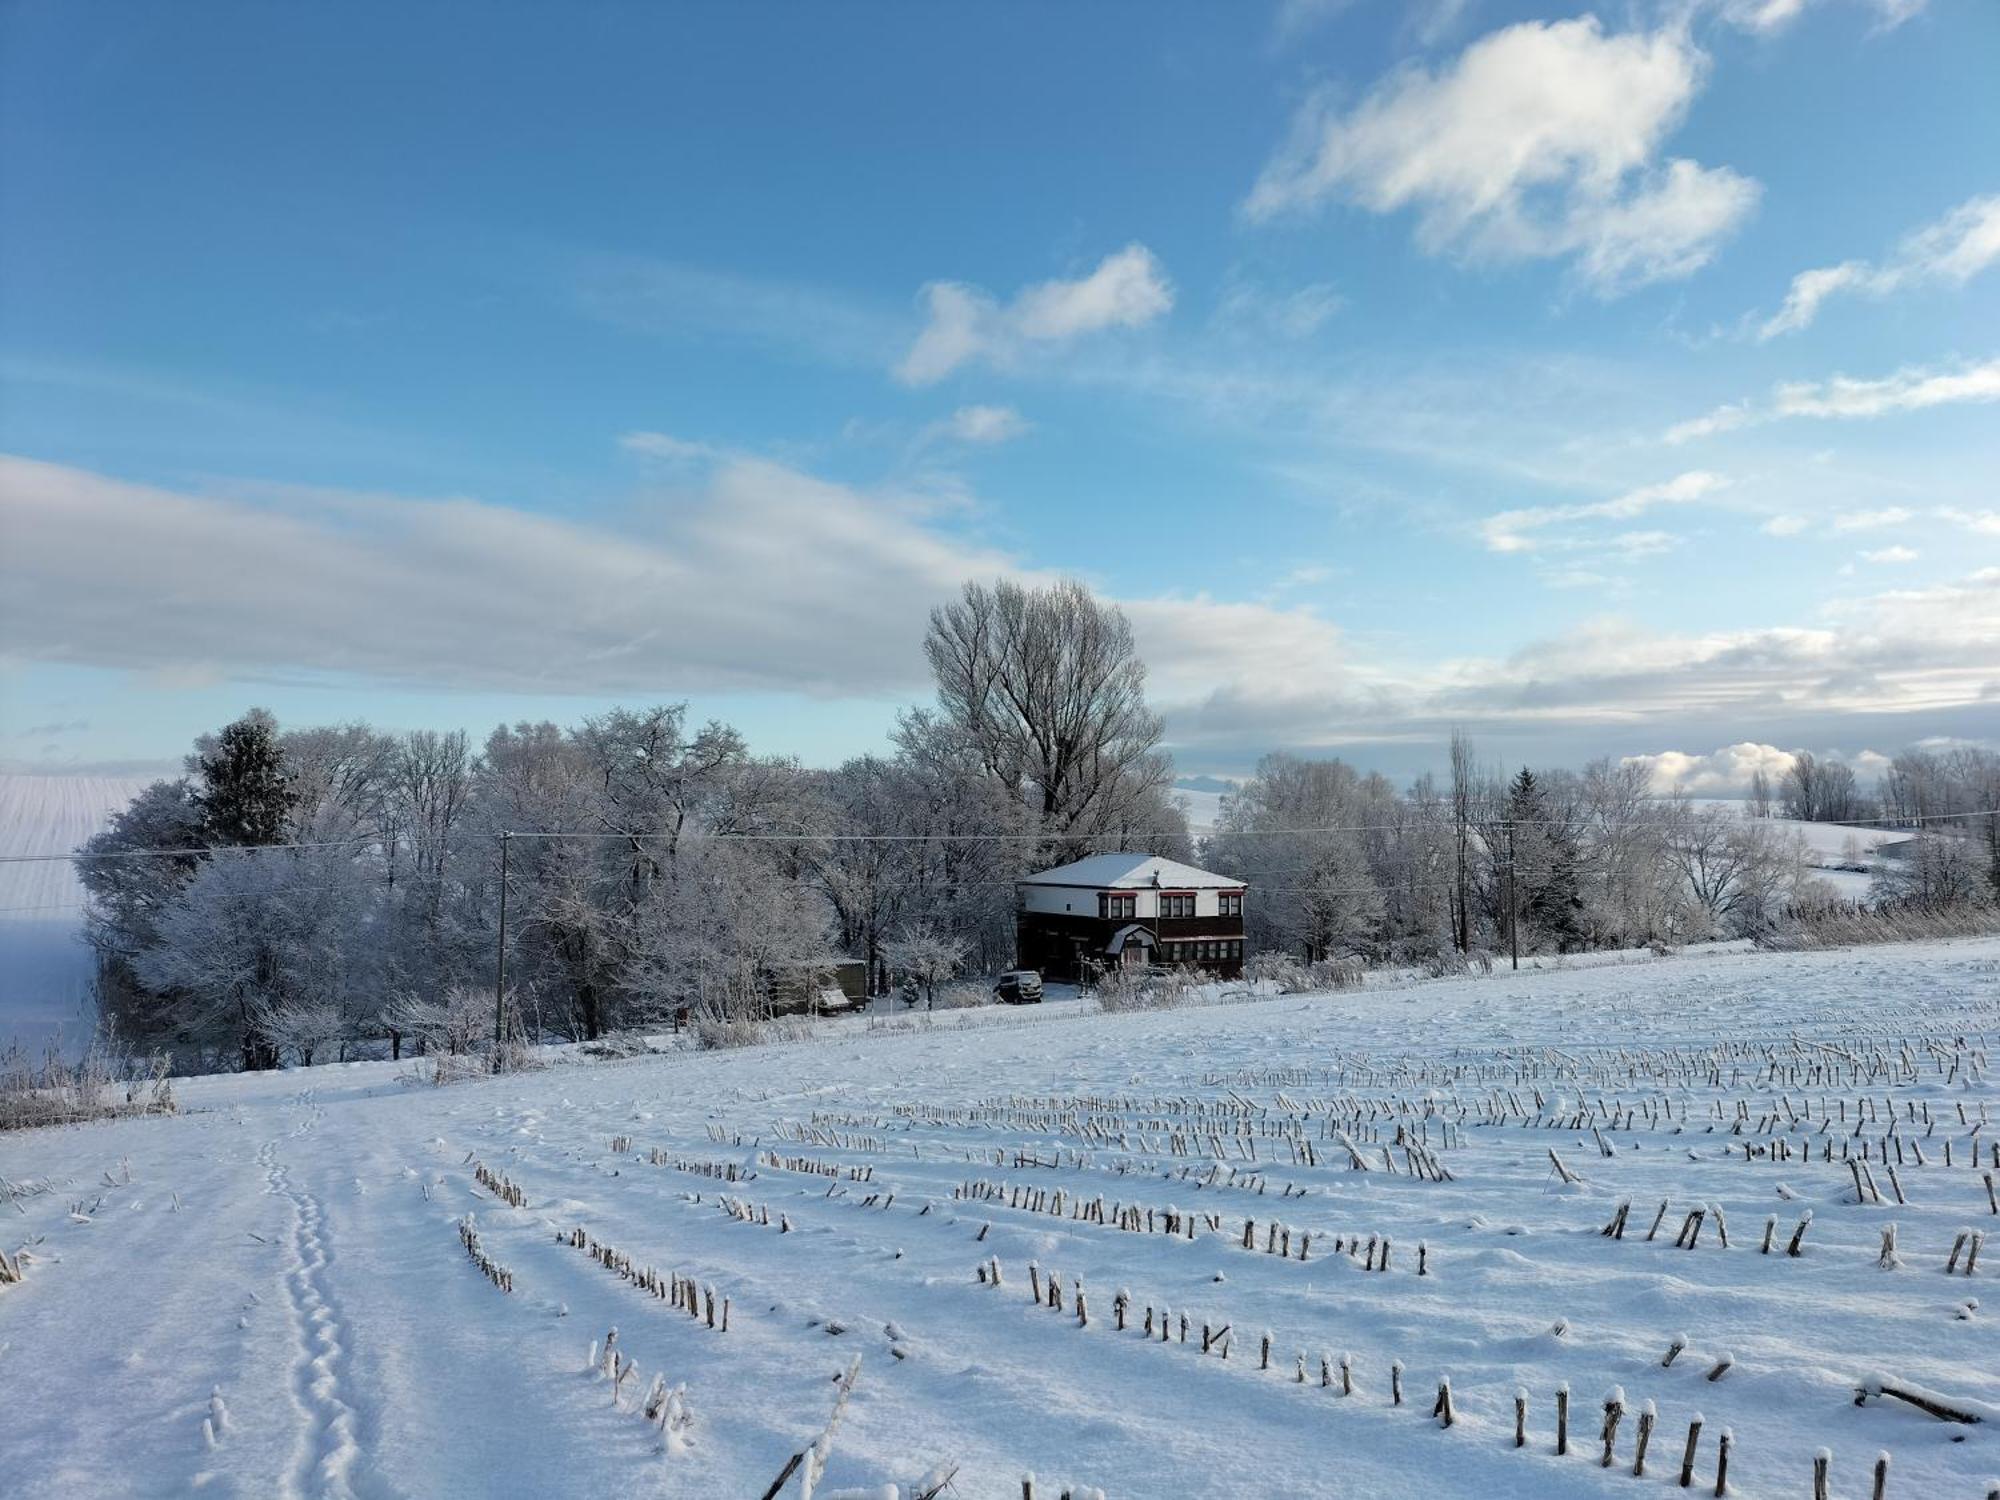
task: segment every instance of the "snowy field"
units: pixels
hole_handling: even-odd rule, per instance
[[[1694,1480],[1710,1494],[1724,1428],[1734,1494],[1810,1496],[1815,1450],[1830,1449],[1832,1495],[1867,1495],[1877,1451],[1890,1452],[1889,1496],[1980,1498],[2000,1469],[2000,1242],[1944,1270],[1960,1229],[2000,1230],[1989,1207],[2000,940],[1798,955],[1728,953],[1119,1017],[1078,1005],[832,1025],[820,1040],[728,1053],[562,1062],[536,1074],[432,1089],[381,1063],[185,1082],[182,1115],[0,1137],[0,1171],[14,1186],[0,1250],[27,1244],[23,1282],[0,1288],[0,1490],[17,1495],[759,1496],[833,1411],[836,1377],[862,1362],[816,1493],[884,1493],[953,1471],[948,1496],[993,1500],[1095,1485],[1111,1496],[1641,1495],[1674,1490],[1691,1420],[1701,1414]],[[1880,1375],[1984,1419],[1967,1426],[1855,1390]],[[611,1327],[636,1370],[620,1388],[585,1366]],[[685,1390],[670,1442],[644,1413],[658,1376]],[[1612,1468],[1601,1467],[1604,1403],[1623,1389]],[[1570,1453],[1555,1453],[1556,1393],[1571,1390]],[[511,1292],[490,1282],[460,1237],[465,1222]],[[1644,1478],[1632,1475],[1646,1405],[1656,1410]],[[477,1167],[525,1197],[515,1208],[474,1179]],[[1526,1391],[1526,1446],[1514,1447],[1515,1389]],[[1706,1208],[1693,1248],[1675,1247],[1695,1208]],[[677,1305],[679,1277],[697,1286],[698,1316]],[[1454,1424],[1432,1414],[1448,1374]],[[1622,1238],[1601,1233],[1629,1199]],[[1880,1262],[1892,1223],[1901,1264]]]

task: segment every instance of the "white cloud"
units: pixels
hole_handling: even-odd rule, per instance
[[[1379,84],[1356,107],[1342,113],[1322,94],[1296,119],[1292,141],[1265,169],[1244,205],[1254,220],[1341,197],[1379,213],[1414,209],[1424,249],[1493,259],[1570,258],[1585,281],[1606,295],[1654,280],[1685,276],[1704,264],[1757,201],[1759,185],[1735,172],[1659,155],[1701,85],[1707,61],[1683,28],[1607,35],[1594,17],[1523,23],[1486,35],[1437,72],[1410,67]]]
[[[1900,545],[1892,545],[1881,549],[1866,551],[1859,554],[1863,561],[1879,565],[1898,565],[1911,563],[1920,559],[1920,553],[1910,548]]]
[[[1905,525],[1914,518],[1914,513],[1903,507],[1892,506],[1870,511],[1846,512],[1837,515],[1832,519],[1831,528],[1835,533],[1850,533]]]
[[[1809,524],[1808,519],[1794,515],[1780,515],[1767,520],[1760,529],[1763,533],[1776,537],[1787,537],[1794,536],[1806,530]]]
[[[1783,29],[1798,19],[1815,0],[1721,0],[1720,10],[1725,19],[1747,30],[1768,34]],[[1862,0],[1864,7],[1874,12],[1882,29],[1893,29],[1925,9],[1928,0]]]
[[[681,439],[656,431],[634,431],[622,435],[618,440],[620,448],[644,457],[671,464],[686,464],[706,462],[719,456],[719,450],[705,443]]]
[[[2000,362],[1999,358],[1950,370],[1907,368],[1882,379],[1863,380],[1839,375],[1825,381],[1780,383],[1766,405],[1743,402],[1722,405],[1704,416],[1677,424],[1664,433],[1664,441],[1675,444],[1725,431],[1792,418],[1844,420],[1868,418],[1944,405],[2000,401]]]
[[[1453,726],[1467,728],[1484,742],[1535,739],[1575,759],[1610,740],[1667,742],[1707,733],[1826,744],[1848,737],[1859,717],[1900,741],[1925,733],[1972,733],[1991,737],[2000,696],[2000,567],[1932,587],[1887,591],[1828,603],[1812,623],[1662,632],[1616,617],[1585,619],[1509,654],[1401,664],[1341,658],[1333,669],[1312,667],[1312,651],[1301,641],[1290,681],[1219,689],[1204,697],[1168,705],[1174,741],[1218,759],[1230,748],[1246,761],[1272,744],[1333,749],[1365,742],[1440,741]]]
[[[1762,341],[1809,326],[1827,298],[1845,291],[1881,297],[1915,284],[1934,283],[1962,285],[2000,260],[2000,193],[1968,200],[1937,221],[1906,236],[1888,261],[1878,266],[1852,260],[1833,266],[1808,270],[1795,275],[1782,308],[1761,326],[1758,336]]]
[[[920,682],[922,612],[971,577],[1018,571],[1012,559],[938,527],[932,497],[832,484],[768,461],[729,456],[688,484],[667,487],[619,529],[462,498],[422,499],[274,488],[227,497],[172,492],[15,457],[0,460],[0,630],[16,660],[245,677],[306,674],[476,690],[603,694],[751,690],[827,695],[882,692]]]
[[[1983,535],[2000,536],[2000,511],[1971,511],[1954,507],[1942,507],[1935,511],[1936,517]]]
[[[942,528],[934,497],[837,485],[766,460],[726,455],[693,486],[673,489],[621,531],[463,498],[424,500],[269,485],[223,498],[129,484],[80,470],[0,454],[0,632],[11,660],[122,668],[163,684],[297,676],[488,691],[602,695],[753,691],[828,697],[921,695],[928,681],[920,650],[927,609],[975,578],[1046,582],[1051,575]],[[1310,610],[1200,596],[1123,599],[1163,702],[1192,700],[1231,684],[1274,698],[1299,680],[1347,681],[1338,630]]]
[[[1721,797],[1745,795],[1755,775],[1761,771],[1775,788],[1794,760],[1792,753],[1771,745],[1746,740],[1701,755],[1672,750],[1649,755],[1623,757],[1623,765],[1644,764],[1650,771],[1650,791],[1663,796],[1680,790],[1694,796]]]
[[[897,377],[909,384],[932,384],[973,359],[1006,360],[1032,345],[1058,345],[1095,332],[1143,326],[1171,310],[1174,293],[1163,267],[1145,246],[1135,243],[1105,257],[1089,275],[1073,280],[1051,280],[1025,288],[1004,308],[985,291],[956,282],[932,282],[921,291],[927,323],[896,369]]]
[[[958,408],[939,428],[940,434],[960,443],[983,445],[996,445],[1010,441],[1027,433],[1032,426],[1011,406],[970,404]]]
[[[1548,539],[1533,533],[1595,520],[1624,520],[1636,517],[1657,506],[1697,503],[1728,483],[1719,473],[1691,470],[1663,483],[1637,488],[1610,500],[1564,506],[1531,507],[1505,511],[1487,518],[1481,525],[1481,535],[1489,551],[1522,552],[1537,550],[1548,544]],[[1658,537],[1660,533],[1626,533],[1627,537],[1639,536]]]
[[[1315,333],[1347,304],[1332,283],[1315,282],[1287,291],[1269,289],[1241,279],[1231,279],[1214,313],[1214,324],[1225,332],[1262,337],[1273,335],[1290,340],[1304,339]]]

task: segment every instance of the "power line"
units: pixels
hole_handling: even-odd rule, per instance
[[[611,830],[509,830],[506,836],[518,839],[639,842],[858,843],[1037,843],[1065,841],[1148,840],[1183,836],[1180,829],[1122,829],[1091,833],[964,832],[887,833],[863,831],[794,831],[778,832]],[[270,844],[142,848],[102,852],[0,855],[0,864],[107,861],[131,858],[163,858],[349,848],[379,842],[374,834],[340,840]],[[1233,839],[1313,836],[1336,833],[1376,833],[1449,832],[1455,825],[1452,821],[1312,825],[1289,828],[1212,829],[1210,836]],[[1863,829],[1877,827],[1921,833],[1927,825],[1960,820],[2000,817],[2000,808],[1974,811],[1808,823],[1804,820],[1745,818],[1745,825],[1770,823],[1792,828]],[[1500,819],[1482,820],[1503,827],[1553,827],[1589,832],[1593,825],[1591,818]],[[1681,821],[1675,818],[1632,819],[1621,827],[1675,827]],[[470,838],[500,838],[502,834],[468,835]]]
[[[95,853],[25,854],[0,855],[0,864],[63,862],[96,862],[129,858],[162,858],[225,854],[249,854],[274,850],[312,850],[351,847],[373,842],[373,835],[342,840],[254,845],[215,845],[184,847],[149,847]]]

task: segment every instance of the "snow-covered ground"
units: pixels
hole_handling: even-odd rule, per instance
[[[1864,1494],[1877,1450],[1892,1452],[1891,1496],[1980,1496],[2000,1465],[2000,1427],[1943,1423],[1892,1400],[1855,1405],[1857,1383],[1879,1373],[1988,1410],[2000,1403],[2000,1242],[1967,1275],[1943,1270],[1960,1227],[2000,1230],[1972,1156],[1992,1152],[1992,1043],[2000,1018],[2000,940],[1796,955],[1732,952],[1123,1016],[1076,1004],[826,1023],[818,1040],[727,1053],[561,1062],[538,1073],[432,1089],[387,1062],[183,1082],[183,1115],[0,1137],[0,1169],[21,1190],[0,1249],[29,1245],[24,1283],[0,1288],[0,1489],[21,1495],[758,1496],[830,1414],[836,1375],[863,1365],[818,1493],[882,1487],[955,1465],[952,1496],[1012,1500],[1031,1469],[1045,1498],[1071,1480],[1120,1496],[1615,1495],[1672,1487],[1692,1417],[1703,1413],[1696,1482],[1712,1488],[1719,1432],[1733,1430],[1730,1482],[1739,1495],[1807,1495],[1815,1449],[1832,1450],[1834,1494]],[[692,1278],[729,1300],[727,1333],[640,1288],[559,1238],[576,1229],[645,1268]],[[657,1375],[687,1387],[685,1450],[669,1456],[639,1407]],[[621,1396],[583,1366],[611,1326],[637,1369]],[[1599,1467],[1603,1401],[1618,1386],[1627,1401],[1611,1470]],[[1859,1204],[1845,1154],[1867,1148],[1885,1205]],[[1630,1477],[1641,1404],[1658,1407],[1645,1481]],[[513,1291],[488,1284],[459,1240],[465,1218]],[[1573,1391],[1571,1454],[1554,1454],[1555,1393]],[[517,1209],[475,1182],[476,1162],[526,1193]],[[1673,1243],[1696,1205],[1713,1206],[1693,1250]],[[1398,1139],[1425,1147],[1451,1180],[1429,1180]],[[1447,1431],[1430,1414],[1446,1373],[1457,1423]],[[1512,1446],[1515,1388],[1527,1392],[1528,1445]],[[1141,1332],[1148,1309],[1172,1308],[1169,1341]],[[1227,1329],[1227,1359],[1200,1351],[1202,1325]],[[1290,1230],[1290,1256],[1264,1250],[1273,1221]],[[1391,1245],[1386,1271],[1363,1269],[1376,1237]],[[1062,1192],[1060,1215],[1011,1202]],[[1061,1311],[1029,1300],[1056,1276]],[[1903,1264],[1878,1264],[1890,1223]],[[1629,1198],[1624,1237],[1599,1233]],[[1809,1210],[1801,1255],[1783,1251]]]
[[[0,1047],[17,1035],[33,1047],[58,1026],[70,1034],[87,1035],[96,1020],[90,995],[91,957],[80,936],[84,894],[69,861],[0,864]],[[98,831],[151,780],[144,778],[0,773],[0,855],[66,855]]]
[[[1828,884],[1843,900],[1864,901],[1870,898],[1877,851],[1914,838],[1912,830],[1806,822],[1782,818],[1772,820],[1773,826],[1786,833],[1795,833],[1805,843],[1806,859],[1816,878]]]

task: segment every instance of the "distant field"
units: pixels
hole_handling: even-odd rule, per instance
[[[84,892],[68,861],[0,864],[0,1045],[16,1035],[35,1045],[55,1026],[74,1031],[90,1026],[90,958],[79,937]],[[94,833],[153,778],[0,774],[0,854],[66,855]]]

